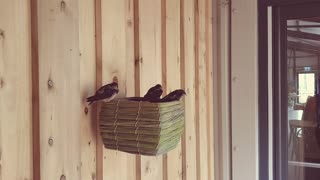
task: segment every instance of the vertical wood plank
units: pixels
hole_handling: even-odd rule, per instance
[[[81,179],[96,180],[96,140],[97,136],[96,132],[97,120],[96,111],[90,107],[87,107],[86,98],[87,97],[95,93],[96,79],[96,71],[95,38],[95,5],[94,0],[79,0],[79,31],[80,63],[80,97],[82,102],[80,111],[81,115],[80,123],[81,153]]]
[[[183,75],[185,78],[185,88],[187,95],[185,98],[185,118],[186,116],[185,123],[185,135],[186,147],[184,156],[186,165],[184,165],[186,169],[184,173],[185,179],[192,180],[197,178],[197,158],[196,151],[197,153],[196,147],[197,143],[196,142],[196,131],[197,127],[196,122],[196,115],[195,108],[196,110],[195,101],[195,81],[196,83],[195,74],[195,12],[194,1],[184,1],[183,12],[183,26],[184,32],[183,36],[184,46],[184,61],[185,65],[184,70],[185,74]]]
[[[223,143],[230,141],[230,126],[230,86],[229,82],[230,76],[230,32],[231,27],[230,22],[230,6],[231,2],[225,2],[222,0],[214,0],[214,11],[214,45],[215,47],[213,52],[215,52],[214,57],[214,77],[214,104],[215,132],[215,143],[219,145],[215,147],[215,166],[220,166],[215,172],[215,179],[231,179],[230,148],[231,150],[230,143]]]
[[[181,68],[180,61],[180,0],[169,0],[166,4],[166,19],[165,17],[166,23],[166,43],[164,48],[166,48],[166,76],[162,78],[166,78],[166,92],[169,93],[176,89],[180,89],[181,87],[180,66]],[[168,177],[167,175],[168,180],[177,180],[182,179],[182,161],[181,142],[174,150],[170,151],[167,155],[167,167]]]
[[[184,35],[185,31],[184,22],[184,10],[185,12],[184,1],[182,0],[180,0],[180,74],[181,88],[186,90],[185,69],[185,40]],[[185,180],[186,178],[186,171],[187,167],[186,158],[186,130],[185,128],[181,138],[181,148],[182,170],[181,168],[182,179]]]
[[[17,179],[32,179],[33,164],[32,161],[32,101],[31,87],[32,89],[31,74],[31,49],[30,2],[15,0],[10,1],[0,0],[0,87],[0,180]]]
[[[200,67],[199,58],[199,48],[200,50],[199,43],[199,37],[200,25],[199,21],[200,17],[199,10],[199,0],[194,0],[194,24],[195,32],[194,39],[195,37],[194,43],[195,59],[195,111],[196,127],[195,125],[196,131],[196,165],[197,179],[201,179],[201,164],[200,153],[201,149],[200,142],[200,116],[199,112],[200,108],[199,109],[200,101],[200,89],[199,84],[200,86],[199,79],[199,65]]]
[[[112,82],[114,80],[118,81],[120,91],[117,97],[132,96],[134,95],[134,50],[133,46],[134,44],[133,39],[134,35],[133,28],[133,5],[132,1],[122,0],[110,0],[108,1],[102,1],[102,48],[103,80],[104,84]],[[135,155],[130,154],[118,151],[104,149],[103,178],[105,179],[120,180],[134,179],[136,175],[135,165]]]
[[[80,152],[80,80],[79,31],[78,0],[45,0],[47,1],[38,0],[38,7],[39,57],[39,80],[40,102],[40,135],[41,157],[41,178],[46,180],[69,179],[80,179],[80,163],[81,159]]]
[[[196,42],[199,49],[198,53],[199,67],[198,71],[199,75],[198,74],[199,102],[199,132],[200,140],[199,144],[201,148],[200,153],[200,180],[207,180],[209,175],[208,170],[208,138],[208,134],[209,126],[208,128],[207,100],[208,96],[207,81],[206,83],[207,77],[207,70],[208,64],[207,66],[208,58],[207,60],[208,55],[207,42],[206,16],[206,0],[198,0],[198,7],[196,13],[198,13],[199,19],[199,29],[198,42]]]
[[[206,77],[208,96],[207,100],[207,104],[208,112],[207,110],[208,128],[208,165],[209,177],[208,175],[209,180],[215,179],[214,178],[214,130],[213,103],[213,98],[214,100],[213,91],[213,29],[213,14],[212,12],[213,4],[211,0],[206,0],[206,29],[207,39],[206,43],[207,51],[207,60],[208,58],[207,67],[207,72]]]
[[[144,95],[150,87],[162,82],[161,55],[161,0],[152,1],[148,0],[139,0],[139,19],[140,25],[139,29],[140,43],[140,52],[141,56],[140,65],[140,95]],[[150,157],[145,156],[141,156],[141,180],[147,180],[151,179],[156,180],[163,180],[163,171],[162,156]]]

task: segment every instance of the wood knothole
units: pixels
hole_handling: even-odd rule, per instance
[[[60,180],[66,180],[66,177],[63,173],[60,178]]]
[[[0,80],[0,89],[4,87],[4,81],[1,77]]]
[[[54,84],[54,82],[49,78],[47,83],[48,85],[49,90],[50,89],[53,88]]]
[[[52,137],[51,136],[48,140],[48,142],[49,146],[53,146],[53,144],[54,142]]]
[[[0,29],[0,39],[4,39],[5,35],[4,32],[4,30]]]
[[[84,109],[84,112],[87,116],[88,112],[88,108],[86,106]]]
[[[66,2],[63,0],[60,2],[60,9],[61,11],[65,11],[66,6]]]

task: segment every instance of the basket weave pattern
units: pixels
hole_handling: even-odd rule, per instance
[[[118,99],[102,104],[99,116],[99,121],[100,130],[103,142],[106,148],[135,154],[148,155],[152,156],[166,153],[176,147],[180,140],[184,127],[184,104],[180,101],[161,103],[154,103],[142,101],[129,101],[126,99]]]

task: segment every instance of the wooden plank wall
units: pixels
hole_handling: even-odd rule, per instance
[[[20,2],[16,0],[8,1],[1,0],[0,11],[0,180],[11,179],[82,180],[150,180],[210,180],[214,179],[213,121],[212,64],[213,53],[212,4],[211,0],[151,0],[33,0]],[[187,95],[185,99],[186,115],[185,131],[177,148],[165,155],[154,157],[135,155],[104,149],[99,135],[97,119],[98,105],[87,106],[84,99],[93,93],[101,84],[118,81],[120,89],[119,97],[139,95],[144,95],[149,88],[158,83],[164,84],[164,95],[178,88],[186,89]]]
[[[0,180],[17,179],[32,179],[32,121],[32,104],[31,63],[31,52],[30,9],[27,1],[13,0],[12,1],[0,0],[0,15]]]

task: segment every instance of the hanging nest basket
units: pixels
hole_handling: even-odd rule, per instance
[[[118,99],[107,103],[103,103],[101,109],[99,116],[100,118],[100,130],[103,142],[106,148],[135,154],[148,155],[152,156],[166,153],[175,148],[180,141],[181,136],[183,132],[185,115],[184,110],[184,104],[180,101],[160,103],[154,103],[142,101],[130,101],[127,99]]]

